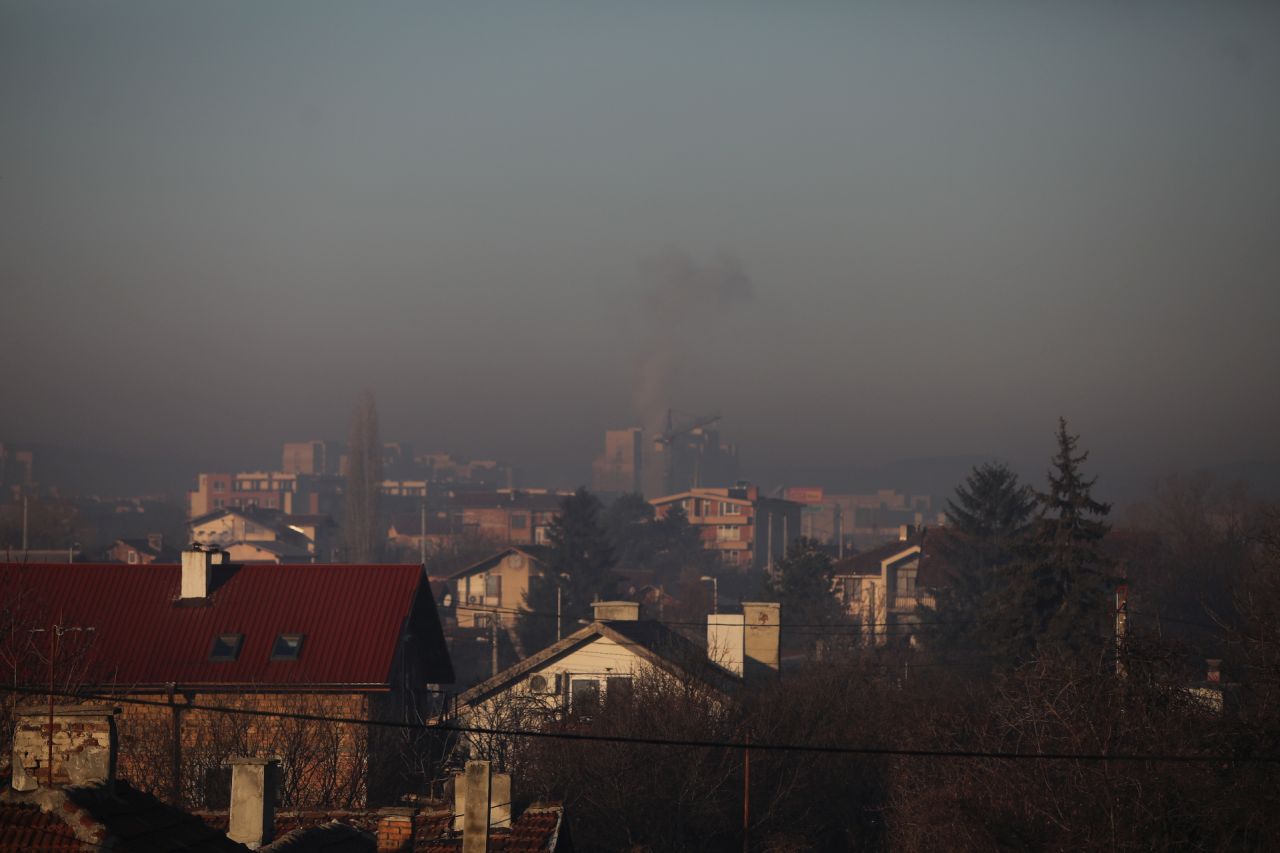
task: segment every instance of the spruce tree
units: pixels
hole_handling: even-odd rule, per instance
[[[924,548],[934,550],[947,568],[947,583],[938,593],[935,612],[926,615],[932,626],[933,641],[941,647],[950,648],[973,641],[981,623],[982,609],[995,587],[997,573],[1017,557],[1019,545],[1027,532],[1036,503],[1035,494],[1029,486],[1020,483],[1016,474],[1001,462],[989,462],[975,467],[956,489],[954,498],[948,500],[946,514],[948,525],[928,538]]]
[[[559,513],[549,528],[550,552],[544,562],[546,573],[531,577],[524,610],[517,619],[517,630],[528,651],[536,651],[555,641],[557,588],[560,592],[561,638],[577,629],[580,620],[592,618],[592,601],[610,598],[614,595],[615,576],[612,571],[615,562],[614,551],[601,520],[601,501],[582,487],[562,501]]]
[[[1111,506],[1091,497],[1096,478],[1086,478],[1081,469],[1089,453],[1077,450],[1079,437],[1068,432],[1066,419],[1060,417],[1056,448],[1047,477],[1048,490],[1036,493],[1038,511],[1019,558],[1002,572],[1003,587],[995,591],[988,624],[997,649],[1012,663],[1047,651],[1087,655],[1099,651],[1105,641],[1106,597],[1109,563],[1099,547],[1109,528],[1105,521]]]

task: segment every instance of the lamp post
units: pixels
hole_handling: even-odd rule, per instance
[[[559,580],[570,580],[571,576],[567,573],[559,573],[556,584],[556,641],[559,642],[562,637],[561,619],[562,601],[562,586]]]
[[[712,614],[718,614],[718,579],[712,576],[704,575],[699,580],[703,582],[711,582],[713,587],[712,610],[711,609]]]

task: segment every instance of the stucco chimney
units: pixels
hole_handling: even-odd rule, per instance
[[[914,525],[909,524],[900,525],[899,532],[899,541],[907,541],[914,537],[916,529]]]
[[[623,601],[597,601],[592,603],[593,611],[593,618],[597,621],[638,621],[640,606],[638,602]]]
[[[180,599],[203,599],[208,597],[211,577],[211,568],[213,564],[213,554],[198,545],[193,545],[191,548],[182,552]]]
[[[745,641],[744,614],[709,614],[707,618],[707,640],[708,656],[711,661],[740,677],[744,674],[744,645]]]
[[[464,813],[462,853],[487,853],[492,789],[491,784],[490,761],[467,761],[462,781],[466,806]]]
[[[776,678],[780,671],[780,604],[772,602],[743,602],[743,609],[745,625],[744,650],[744,677],[748,679],[763,677]]]
[[[31,791],[41,787],[114,782],[118,743],[115,720],[120,708],[98,705],[70,705],[54,707],[51,730],[49,707],[18,709],[13,741],[11,787],[17,791]]]
[[[506,773],[490,773],[490,797],[489,826],[493,828],[510,828],[512,812],[511,795],[511,775]],[[466,777],[463,772],[455,775],[454,786],[453,830],[458,831],[464,830],[467,811],[467,792]]]
[[[231,796],[228,836],[232,841],[240,842],[251,849],[256,849],[271,841],[274,827],[274,812],[280,761],[273,758],[261,758],[241,757],[230,759],[229,763],[232,769]]]

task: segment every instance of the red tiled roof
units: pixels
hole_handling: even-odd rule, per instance
[[[414,611],[429,607],[435,635],[418,638],[429,665],[428,681],[450,681],[452,676],[422,568],[415,565],[249,565],[216,567],[214,590],[206,601],[177,603],[182,569],[175,565],[70,564],[0,564],[0,596],[9,601],[24,595],[33,625],[59,618],[62,624],[94,628],[93,635],[81,634],[63,642],[86,642],[85,663],[88,684],[130,688],[176,683],[180,685],[378,686],[388,684],[404,624]],[[270,661],[271,649],[279,633],[305,634],[298,661]],[[244,635],[236,661],[211,663],[209,656],[216,635],[234,633]]]
[[[0,852],[7,853],[61,853],[65,851],[90,851],[95,847],[78,840],[72,828],[57,814],[42,811],[40,807],[33,803],[0,803]]]
[[[490,828],[488,849],[494,853],[561,853],[571,850],[563,822],[564,810],[562,806],[551,804],[533,804],[513,821],[510,829]],[[425,839],[420,832],[413,845],[414,853],[449,853],[462,849],[462,835],[446,838]]]

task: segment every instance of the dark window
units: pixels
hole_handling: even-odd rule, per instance
[[[486,576],[485,581],[485,597],[501,597],[501,576],[491,574]]]
[[[274,661],[293,661],[299,658],[304,636],[298,633],[280,633],[273,646],[270,659]]]
[[[525,529],[528,524],[528,518],[527,514],[521,513],[513,513],[511,516],[511,526],[515,529]]]
[[[629,703],[633,694],[633,685],[632,678],[628,676],[611,676],[606,679],[606,701],[611,705],[625,705]]]
[[[215,636],[209,656],[209,660],[215,662],[232,662],[237,659],[244,635],[236,633],[229,633]]]
[[[592,714],[598,709],[600,694],[600,687],[598,679],[573,679],[571,683],[571,710],[577,714]]]

